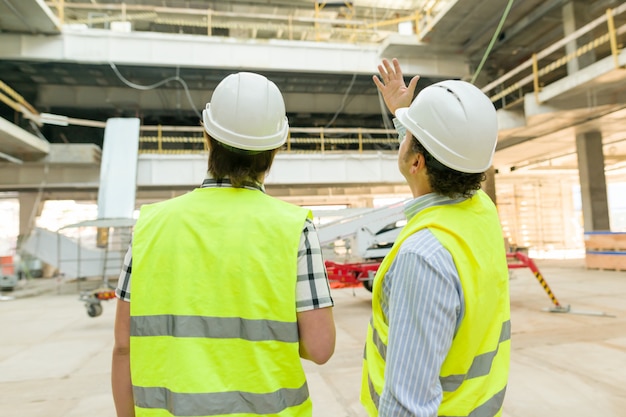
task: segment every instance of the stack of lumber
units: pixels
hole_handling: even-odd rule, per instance
[[[594,232],[586,232],[584,236],[586,253],[585,256],[585,264],[588,269],[595,269],[618,270],[626,271],[626,232],[619,232],[598,231]]]

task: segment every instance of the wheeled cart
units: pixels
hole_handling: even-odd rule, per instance
[[[115,290],[107,288],[100,288],[90,291],[85,291],[80,294],[80,301],[84,302],[87,313],[90,317],[96,317],[101,315],[103,311],[102,301],[110,300],[115,298]]]

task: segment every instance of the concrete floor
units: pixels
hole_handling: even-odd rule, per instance
[[[561,304],[571,306],[571,313],[551,313],[543,310],[554,306],[529,269],[513,270],[511,277],[512,319],[512,354],[511,373],[504,411],[504,417],[626,417],[626,272],[584,270],[581,261],[555,262],[537,262],[541,272]],[[114,417],[109,380],[114,312],[114,301],[104,302],[104,313],[98,318],[89,318],[78,298],[76,284],[60,284],[50,279],[38,279],[11,293],[4,293],[0,300],[0,414],[4,417]],[[364,288],[332,290],[336,305],[334,313],[338,332],[336,354],[325,366],[305,363],[316,417],[358,417],[366,416],[358,401],[363,347],[366,325],[369,319],[371,296]]]

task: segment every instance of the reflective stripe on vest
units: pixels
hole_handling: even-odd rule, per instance
[[[179,316],[174,315],[152,315],[148,316],[132,316],[131,321],[131,336],[164,336],[187,337],[222,338],[238,338],[250,341],[277,341],[291,343],[298,342],[297,324],[292,322],[282,322],[270,320],[254,320],[230,317]]]
[[[499,349],[501,342],[510,340],[511,332],[510,320],[503,323],[498,345],[494,351],[484,353],[475,357],[467,374],[459,375],[452,375],[444,377],[440,377],[440,381],[442,386],[443,391],[450,392],[457,390],[464,381],[473,378],[480,377],[486,375],[490,372],[494,359]]]
[[[167,410],[174,416],[205,416],[231,414],[249,414],[266,415],[278,413],[284,409],[286,405],[300,405],[308,399],[309,395],[306,383],[299,388],[295,389],[281,389],[274,392],[261,394],[248,392],[236,391],[209,393],[175,393],[163,387],[133,387],[133,394],[137,406],[145,408],[155,408]]]
[[[454,391],[459,388],[463,381],[473,378],[483,376],[489,373],[492,364],[500,345],[498,343],[498,348],[494,351],[477,356],[471,366],[469,372],[465,375],[453,375],[439,378],[442,386],[443,391]],[[492,398],[476,409],[469,415],[473,417],[492,417],[498,411],[504,397],[505,389],[496,394]],[[374,343],[379,353],[383,359],[386,359],[386,352],[387,346],[381,341],[375,328],[372,327]],[[511,332],[510,321],[506,321],[502,327],[499,343],[510,339]],[[368,385],[371,398],[378,409],[380,398],[368,374]],[[498,405],[494,411],[489,405],[493,406]]]
[[[368,383],[369,393],[371,398],[377,409],[378,409],[380,401],[380,397],[378,393],[376,391],[373,383],[369,375],[368,376]]]
[[[219,416],[256,417],[270,415],[285,417],[312,417],[312,406],[300,357],[296,307],[297,264],[298,248],[305,221],[310,211],[273,198],[257,190],[226,188],[202,188],[173,199],[142,207],[133,238],[133,262],[131,300],[130,364],[136,415],[140,417],[203,416]]]
[[[506,387],[481,405],[473,410],[468,416],[438,416],[441,417],[494,417],[500,409],[503,401],[506,390]],[[369,393],[377,409],[379,407],[380,397],[376,391],[371,380],[368,378]]]
[[[370,320],[370,325],[372,329],[372,340],[378,352],[383,360],[386,360],[387,346],[382,340],[377,330],[374,326],[373,324],[373,320]]]
[[[425,209],[410,220],[401,232],[377,273],[373,290],[372,319],[369,323],[361,388],[361,401],[370,416],[378,416],[379,401],[384,389],[388,334],[388,323],[381,305],[382,288],[385,274],[405,239],[424,228],[428,228],[439,241],[451,254],[459,275],[466,303],[466,311],[440,371],[443,398],[439,408],[440,416],[491,417],[500,416],[507,383],[510,351],[510,314],[508,284],[508,271],[499,221],[495,207],[487,195],[479,190],[474,197],[460,203],[433,207]]]
[[[501,408],[504,398],[506,390],[506,387],[479,406],[474,409],[471,413],[466,416],[462,416],[440,415],[437,417],[493,417],[497,415]]]

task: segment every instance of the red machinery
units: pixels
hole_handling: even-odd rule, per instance
[[[325,262],[329,280],[332,288],[351,287],[362,285],[371,292],[374,278],[381,261],[388,252],[402,227],[402,222],[405,218],[403,209],[405,203],[399,202],[389,206],[362,212],[320,226],[318,232],[321,245],[328,247],[338,240],[351,241],[357,244],[351,246],[352,254],[362,262],[340,263],[329,260]],[[562,306],[539,271],[533,260],[520,251],[507,253],[508,269],[523,268],[529,268],[533,273],[550,298],[554,306],[550,311],[561,312],[570,312],[569,306]]]
[[[359,263],[339,263],[331,261],[325,261],[330,283],[332,288],[352,287],[363,285],[367,290],[372,291],[374,276],[381,263],[380,261],[367,261]],[[519,251],[511,253],[507,253],[508,269],[529,268],[533,273],[555,306],[549,311],[560,312],[568,312],[570,307],[561,305],[540,272],[534,261],[522,252]]]
[[[562,306],[559,302],[540,272],[533,260],[522,252],[516,251],[517,252],[507,253],[508,269],[525,268],[529,268],[535,276],[540,284],[542,286],[554,305],[554,307],[549,311],[556,312],[570,312],[570,306]]]
[[[330,282],[332,288],[362,286],[371,291],[374,277],[382,259],[390,249],[401,228],[403,222],[406,223],[402,201],[382,208],[367,210],[321,225],[318,229],[318,236],[322,247],[333,247],[336,241],[345,241],[345,247],[350,248],[350,256],[361,261],[341,263],[329,260],[325,262]]]
[[[371,261],[359,263],[339,263],[327,260],[325,262],[331,288],[354,287],[362,284],[367,290],[372,291],[373,280],[374,276],[380,265],[380,262],[375,261]]]

